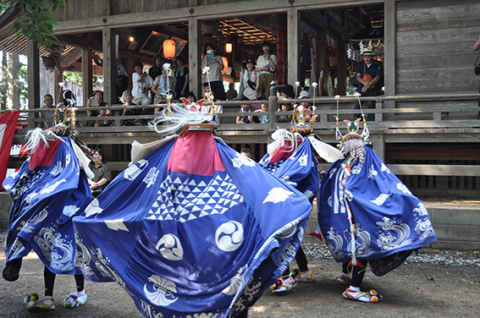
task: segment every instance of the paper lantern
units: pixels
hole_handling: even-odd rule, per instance
[[[226,73],[226,72],[228,68],[228,61],[227,57],[222,56],[222,58],[221,56],[224,65],[224,69],[220,72],[225,73]]]
[[[227,53],[231,53],[232,51],[232,43],[226,43],[225,46],[225,52]]]
[[[174,40],[170,39],[166,39],[163,43],[163,53],[166,59],[171,59],[175,57],[176,49],[176,45]]]

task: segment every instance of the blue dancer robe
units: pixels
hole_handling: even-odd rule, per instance
[[[130,294],[140,312],[147,317],[234,317],[254,303],[268,286],[272,285],[287,267],[299,247],[311,206],[303,194],[266,172],[252,160],[238,153],[207,132],[188,132],[185,137],[176,137],[151,154],[140,160],[118,175],[85,211],[84,215],[74,218],[77,242],[84,267],[86,279],[98,282],[116,281]]]

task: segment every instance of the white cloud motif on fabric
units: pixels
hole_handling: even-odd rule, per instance
[[[403,193],[410,194],[411,194],[410,190],[402,183],[398,183],[397,185],[397,189],[403,192]]]
[[[151,168],[143,180],[143,182],[147,184],[146,188],[148,188],[154,184],[158,175],[159,172],[160,171],[155,168],[157,167],[152,167],[154,168]]]
[[[298,160],[298,161],[301,166],[305,166],[306,167],[308,163],[308,154],[303,154]]]
[[[182,260],[184,253],[183,248],[179,239],[175,235],[171,234],[166,234],[158,241],[156,245],[156,249],[162,254],[162,256],[169,260],[176,261]]]
[[[375,177],[376,175],[377,177],[378,173],[374,168],[373,164],[369,169],[368,174],[368,178],[371,178],[372,180],[376,180]]]
[[[104,211],[103,210],[103,209],[99,207],[99,201],[96,197],[87,207],[85,210],[85,213],[87,217],[94,214],[98,214]]]
[[[369,201],[376,204],[379,206],[383,205],[387,198],[390,197],[391,194],[390,194],[383,193],[379,195],[379,196],[374,200]]]
[[[125,170],[123,175],[125,179],[132,181],[148,166],[148,161],[144,159],[141,159],[135,164],[131,166]]]
[[[66,182],[66,181],[67,180],[63,179],[59,181],[58,181],[51,185],[41,190],[40,194],[50,193],[54,191],[60,184]]]
[[[175,293],[177,292],[175,284],[171,281],[160,276],[156,275],[153,275],[148,278],[149,283],[145,284],[143,289],[146,297],[153,305],[160,306],[167,306],[175,302],[178,298]],[[150,285],[153,289],[153,291],[149,290]]]
[[[229,286],[225,288],[222,292],[227,295],[235,295],[241,286],[245,275],[247,271],[249,265],[245,265],[239,269],[237,273],[230,281],[231,282]]]
[[[243,227],[241,223],[236,221],[228,221],[220,226],[216,231],[215,236],[215,241],[218,248],[222,250],[227,252],[231,252],[237,250],[242,244],[244,240],[244,232]]]
[[[80,209],[77,206],[73,205],[67,205],[69,206],[65,206],[62,213],[67,216],[70,217],[74,215]]]
[[[267,197],[266,197],[262,203],[271,202],[275,203],[284,202],[287,198],[293,194],[293,192],[283,189],[285,188],[275,187],[270,190]]]
[[[386,163],[382,163],[381,167],[381,171],[384,172],[391,173],[390,169],[384,164]]]
[[[232,158],[232,163],[235,168],[238,168],[244,165],[252,167],[255,166],[256,163],[251,159],[243,155],[239,154],[237,154],[235,158]]]
[[[129,232],[128,228],[123,224],[124,219],[123,218],[121,219],[109,220],[105,220],[105,223],[109,229],[116,231],[120,230],[124,231]]]

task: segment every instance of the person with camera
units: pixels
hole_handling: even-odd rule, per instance
[[[270,86],[271,82],[275,80],[275,73],[277,65],[277,59],[276,55],[270,53],[271,46],[267,41],[262,44],[262,52],[263,54],[258,57],[256,65],[256,69],[260,74],[259,79],[259,83],[256,90],[258,95],[262,96],[266,99],[268,99],[270,94]]]
[[[221,71],[223,70],[224,66],[221,56],[215,55],[214,48],[212,43],[206,43],[204,47],[204,55],[202,63],[203,67],[209,67],[209,72],[208,79],[206,74],[203,79],[203,83],[208,85],[208,81],[215,100],[221,100],[225,101],[227,99],[225,91],[223,84],[223,77]]]
[[[383,68],[381,63],[373,59],[375,53],[369,49],[365,49],[362,54],[362,58],[363,60],[358,63],[356,73],[356,77],[359,84],[357,91],[361,97],[374,96],[379,96],[382,89],[380,82],[383,76]],[[368,101],[368,109],[375,109],[375,101]],[[368,120],[374,120],[375,118],[374,114],[368,114]],[[354,109],[359,109],[360,107],[359,103],[357,102]],[[355,119],[361,116],[359,115],[355,115]]]
[[[479,51],[480,49],[480,35],[479,37],[475,43],[474,43],[473,47],[473,51]],[[476,75],[480,75],[480,73],[477,74],[477,72],[480,72],[480,69],[477,70],[477,68],[480,68],[480,65],[477,66],[477,63],[475,63],[475,73]],[[480,112],[479,110],[477,117],[477,119],[480,119]],[[478,105],[480,108],[480,97],[478,101]],[[479,88],[479,92],[480,94],[480,90]],[[477,59],[478,61],[478,56]]]

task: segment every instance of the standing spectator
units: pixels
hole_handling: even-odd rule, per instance
[[[238,93],[234,88],[234,83],[229,83],[229,88],[226,94],[227,98],[227,100],[231,100],[235,99],[238,95]]]
[[[270,83],[275,80],[274,76],[277,65],[277,60],[276,55],[270,53],[270,45],[267,41],[262,44],[262,48],[263,54],[257,58],[257,62],[256,69],[260,72],[259,85],[259,95],[261,95],[268,99],[270,92]]]
[[[134,65],[134,72],[132,75],[132,84],[133,88],[132,89],[133,103],[139,105],[147,105],[151,104],[151,102],[147,95],[150,89],[153,84],[153,80],[147,73],[143,72],[143,64],[137,61]]]
[[[357,87],[357,91],[362,97],[373,96],[378,96],[382,89],[380,82],[383,76],[383,69],[381,63],[373,59],[374,54],[373,51],[365,49],[362,54],[363,61],[360,61],[357,66],[356,75],[359,86]],[[375,109],[375,101],[368,101],[368,109]],[[375,115],[370,113],[368,116],[368,120],[375,120]],[[359,110],[360,106],[358,100],[354,108]],[[355,117],[360,117],[360,115],[355,115]]]
[[[476,51],[480,50],[480,35],[478,39],[474,44],[473,49],[473,51]],[[477,117],[477,119],[480,119],[480,112],[479,110]],[[480,99],[479,97],[478,105],[480,108]],[[479,91],[480,93],[480,90]]]
[[[202,65],[210,68],[209,73],[208,80],[206,74],[203,78],[203,82],[206,83],[210,82],[211,89],[215,100],[227,100],[223,84],[223,78],[221,72],[223,70],[224,66],[221,56],[215,54],[212,43],[206,43],[204,47],[204,56]]]
[[[166,95],[173,92],[172,87],[174,86],[174,82],[175,78],[174,79],[173,73],[170,69],[170,64],[166,63],[162,72],[161,75],[157,76],[154,81],[151,90],[154,94],[155,92],[154,104],[161,104],[167,101]]]
[[[132,102],[137,105],[151,105],[151,100],[147,95],[151,88],[153,84],[153,79],[147,74],[143,70],[143,64],[137,61],[134,65],[134,72],[132,75],[132,94],[133,98]],[[154,114],[154,108],[146,108],[142,110],[142,115],[150,115]],[[149,120],[142,120],[142,124],[146,124]]]
[[[39,117],[44,119],[48,119],[48,122],[50,122],[50,125],[53,125],[53,120],[55,112],[55,107],[53,104],[53,98],[51,94],[45,94],[44,97],[44,104],[39,108],[42,109],[51,109],[51,111],[45,112],[41,112],[39,113]],[[48,128],[49,127],[47,121],[45,121],[44,124],[44,128]]]
[[[105,109],[107,110],[87,110],[87,117],[96,117],[99,119],[94,122],[94,126],[96,127],[101,126],[108,126],[112,123],[109,121],[102,117],[111,116],[111,112],[109,109]],[[87,108],[88,109],[88,107],[98,107],[107,106],[107,105],[103,100],[103,92],[99,91],[96,91],[94,95],[95,96],[90,97],[90,98],[87,103]],[[89,123],[90,127],[93,124]]]
[[[111,171],[109,165],[104,162],[104,153],[102,149],[97,149],[94,151],[93,160],[90,162],[89,167],[94,174],[93,178],[88,180],[94,198],[101,193],[111,179]]]
[[[148,73],[150,77],[154,80],[163,73],[163,61],[160,55],[156,55],[154,58],[154,65],[150,68]],[[154,104],[155,93],[152,90],[151,95],[151,103]]]
[[[258,72],[254,68],[254,61],[251,59],[247,59],[245,63],[245,69],[242,73],[241,78],[241,86],[243,90],[240,93],[241,98],[246,98],[250,100],[256,100],[258,96],[259,88],[259,76]]]
[[[181,97],[185,97],[187,92],[189,91],[189,70],[187,66],[186,66],[183,58],[179,56],[176,61],[177,67],[177,69],[175,73],[175,84],[174,88],[176,95],[177,100]]]
[[[120,58],[118,58],[116,62],[116,96],[120,98],[123,92],[124,91],[128,88],[129,80],[127,72],[125,68],[120,62]]]

